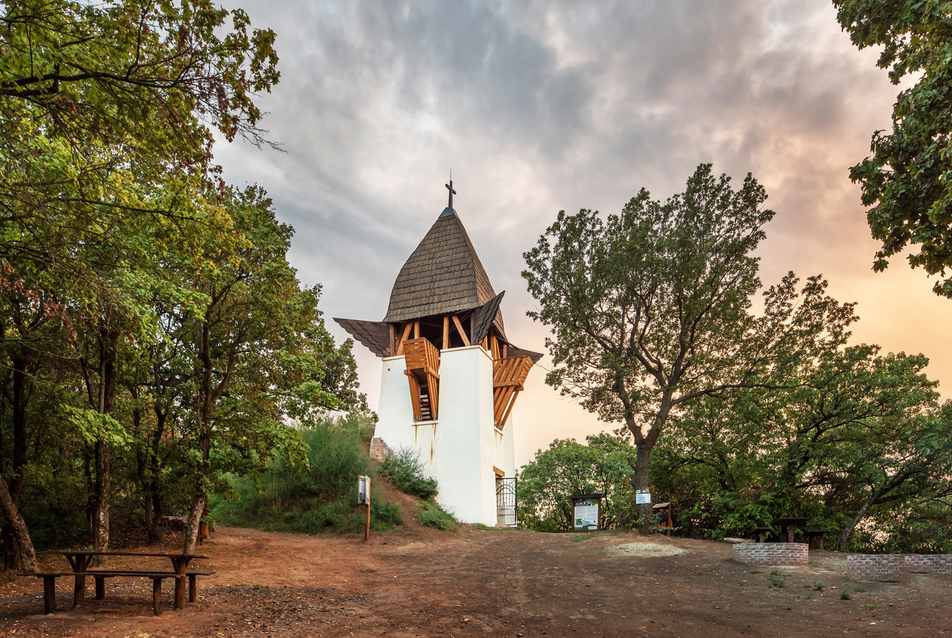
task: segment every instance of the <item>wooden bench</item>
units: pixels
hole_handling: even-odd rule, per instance
[[[170,571],[114,570],[87,570],[83,572],[41,572],[33,573],[23,572],[24,576],[42,577],[44,582],[44,613],[49,614],[55,613],[55,579],[61,576],[75,576],[74,601],[73,607],[84,607],[85,593],[85,576],[92,576],[95,581],[96,600],[102,600],[105,594],[105,579],[116,577],[139,577],[153,579],[153,612],[157,616],[162,614],[161,593],[161,581],[167,578],[181,579],[187,576],[189,587],[189,602],[195,602],[197,594],[196,577],[212,575],[214,571],[193,571],[180,574]],[[175,597],[174,609],[180,609],[185,606]]]

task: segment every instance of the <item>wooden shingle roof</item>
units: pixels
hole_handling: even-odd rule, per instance
[[[394,283],[387,312],[383,322],[394,323],[427,317],[471,310],[482,307],[497,296],[456,211],[449,207],[444,210],[403,266]],[[501,312],[497,312],[492,323],[504,334]]]

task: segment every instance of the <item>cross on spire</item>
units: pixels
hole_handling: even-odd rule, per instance
[[[444,185],[449,190],[448,199],[448,206],[451,210],[453,207],[453,196],[456,192],[453,187],[452,172],[450,170],[450,178],[449,183]]]

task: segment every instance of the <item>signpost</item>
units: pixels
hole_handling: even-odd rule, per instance
[[[599,529],[600,511],[600,502],[604,495],[602,494],[587,494],[583,495],[573,495],[568,497],[573,503],[573,531],[594,531]]]
[[[362,475],[358,477],[358,502],[365,505],[365,529],[364,540],[369,542],[370,528],[370,504],[371,484],[370,477]]]

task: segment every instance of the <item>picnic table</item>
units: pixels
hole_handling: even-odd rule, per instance
[[[793,543],[794,541],[796,528],[802,526],[808,519],[804,517],[782,517],[774,520],[772,524],[782,527],[784,530],[780,537],[780,542],[786,542]]]
[[[153,582],[153,606],[155,615],[161,615],[161,581],[166,578],[175,578],[175,591],[174,606],[176,610],[184,608],[185,598],[185,580],[188,579],[189,589],[189,602],[196,601],[196,577],[200,575],[212,575],[210,571],[188,571],[188,564],[195,559],[206,559],[210,557],[194,554],[159,552],[72,550],[40,552],[44,554],[65,556],[73,571],[66,572],[24,573],[28,576],[44,577],[44,605],[47,615],[55,612],[55,579],[59,576],[74,576],[74,607],[84,607],[86,577],[91,576],[95,579],[96,589],[96,599],[103,599],[105,592],[105,579],[113,577],[138,577],[151,578]],[[89,569],[94,559],[103,556],[166,558],[171,561],[173,571],[120,569]]]

